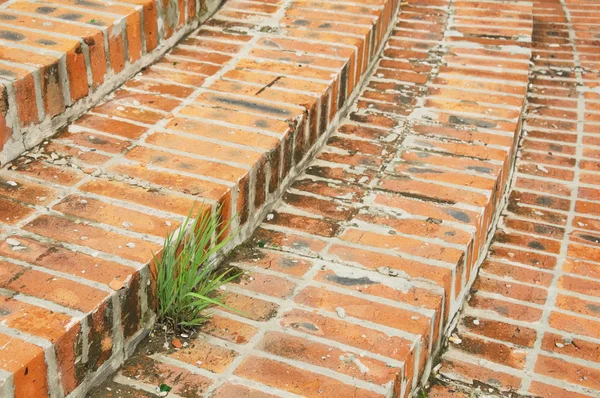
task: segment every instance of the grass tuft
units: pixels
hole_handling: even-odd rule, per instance
[[[222,286],[241,275],[232,269],[228,269],[219,273],[215,272],[215,254],[229,242],[232,236],[224,237],[224,233],[229,229],[230,221],[223,228],[219,228],[221,222],[220,217],[208,212],[200,211],[196,217],[188,216],[177,232],[168,233],[165,239],[163,251],[160,257],[154,257],[157,272],[156,287],[158,322],[171,328],[178,328],[197,327],[209,318],[202,312],[213,305],[232,309],[222,302],[222,296],[216,292]]]

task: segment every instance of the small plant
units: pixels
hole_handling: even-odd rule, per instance
[[[192,327],[199,326],[209,318],[202,311],[213,305],[230,308],[222,302],[222,297],[215,293],[221,286],[240,276],[228,269],[220,273],[215,273],[214,269],[215,261],[214,255],[228,243],[231,237],[223,238],[230,225],[229,221],[223,228],[219,228],[221,221],[219,217],[207,212],[200,211],[196,217],[192,218],[190,213],[177,232],[168,233],[165,239],[163,251],[160,258],[154,257],[157,272],[156,285],[156,292],[159,322],[166,326],[175,327]]]

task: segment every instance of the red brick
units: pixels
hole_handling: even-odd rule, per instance
[[[12,337],[5,334],[0,334],[0,342],[3,347],[3,357],[0,361],[0,368],[13,374],[14,394],[15,398],[24,398],[34,396],[49,396],[49,387],[47,377],[47,366],[45,361],[43,348],[34,345]]]
[[[548,287],[552,282],[553,278],[552,274],[529,268],[516,266],[515,264],[508,264],[487,260],[481,265],[481,269],[486,271],[486,273],[496,275],[500,277],[520,282],[537,284]]]
[[[243,263],[248,265],[261,267],[269,270],[297,277],[304,275],[307,270],[312,266],[312,262],[305,258],[299,257],[276,251],[256,249],[246,258],[247,252],[241,251],[238,253],[234,253],[233,261]]]
[[[201,331],[204,333],[238,344],[247,344],[256,332],[256,328],[250,325],[228,318],[219,315],[213,314],[207,322],[202,326]]]
[[[148,357],[140,355],[132,358],[122,369],[121,374],[127,377],[136,379],[152,386],[158,386],[162,384],[166,384],[172,387],[172,392],[186,398],[190,398],[200,396],[206,392],[212,381],[205,377],[177,367],[156,361]]]
[[[161,147],[178,150],[184,152],[227,161],[241,164],[254,165],[261,156],[260,153],[232,146],[218,144],[205,141],[180,136],[172,134],[157,133],[147,138],[147,142]]]
[[[39,67],[40,75],[40,87],[44,104],[44,112],[52,117],[64,111],[65,107],[65,100],[63,94],[63,90],[59,78],[59,66],[57,57],[42,55],[21,49],[17,49],[7,46],[0,49],[0,59],[30,66]]]
[[[546,332],[544,335],[542,342],[542,348],[547,351],[582,359],[594,362],[600,362],[600,353],[597,344],[585,340],[580,338],[572,338],[558,334]]]
[[[290,281],[279,277],[258,272],[246,272],[241,278],[239,285],[244,289],[271,296],[282,299],[289,297],[293,292],[296,285]]]
[[[450,386],[444,386],[436,384],[436,385],[432,386],[431,390],[427,393],[430,398],[467,398],[470,396],[462,392],[457,388]]]
[[[352,247],[339,245],[334,245],[327,251],[332,255],[343,261],[350,263],[357,263],[362,265],[371,269],[377,269],[382,267],[386,267],[403,272],[414,277],[419,277],[431,280],[444,287],[449,287],[452,274],[451,270],[422,263],[413,260],[405,259],[400,257]]]
[[[38,159],[26,164],[25,162],[16,164],[17,169],[20,173],[56,184],[70,186],[75,184],[82,180],[84,175],[79,171],[74,168],[60,167],[43,162]]]
[[[4,288],[51,301],[64,306],[82,311],[93,311],[108,295],[106,292],[63,278],[58,277],[38,271],[32,270],[12,263],[2,262],[2,274],[0,274],[0,283]]]
[[[476,353],[478,357],[502,365],[518,369],[524,369],[527,356],[527,353],[523,350],[513,348],[506,344],[485,339],[467,334],[459,334],[459,338],[462,340],[460,344],[453,346],[455,349],[463,351],[469,354]]]
[[[550,398],[588,398],[592,395],[583,394],[566,390],[565,388],[553,386],[551,385],[536,381],[532,381],[529,390],[531,394],[542,396]]]
[[[357,244],[379,248],[390,251],[400,252],[415,256],[437,260],[453,264],[459,262],[464,254],[464,252],[456,249],[397,235],[387,235],[377,234],[359,229],[347,229],[340,235],[340,239]]]
[[[257,298],[235,293],[226,293],[223,298],[223,302],[231,308],[236,309],[233,313],[255,321],[266,321],[272,318],[276,315],[279,308],[277,304],[263,300]]]
[[[140,109],[136,106],[119,105],[117,102],[107,102],[91,109],[91,112],[93,112],[110,116],[123,118],[130,121],[153,125],[163,119],[163,113]]]
[[[504,389],[504,390],[511,389],[515,390],[519,388],[521,382],[520,378],[497,370],[493,371],[482,366],[447,358],[443,363],[440,372],[443,375],[448,375],[448,377],[457,376],[467,380],[479,380],[494,387]]]
[[[94,135],[87,132],[78,133],[74,133],[67,131],[65,131],[56,137],[56,139],[82,146],[114,154],[118,154],[124,152],[129,147],[130,143],[129,141],[114,138],[101,135]]]
[[[325,219],[311,217],[293,214],[285,212],[272,212],[273,218],[267,223],[289,228],[291,229],[298,230],[322,237],[328,238],[335,236],[339,229],[339,226],[336,222]]]
[[[25,69],[3,64],[0,72],[0,76],[7,80],[12,82],[15,93],[16,104],[19,123],[23,128],[32,124],[36,124],[40,121],[38,115],[38,105],[36,101],[36,91],[34,77],[30,72]]]
[[[262,134],[229,127],[216,125],[198,120],[193,120],[176,117],[169,121],[166,128],[211,139],[234,143],[258,149],[271,149],[279,142],[276,138]],[[197,144],[200,145],[205,144],[205,141]]]
[[[581,334],[582,335],[597,338],[600,336],[600,321],[590,320],[554,311],[550,316],[549,322],[550,326],[563,331]]]
[[[299,304],[319,309],[323,309],[335,313],[337,308],[343,308],[347,316],[353,317],[401,330],[405,330],[423,337],[427,342],[431,328],[431,320],[427,317],[421,314],[407,310],[373,302],[366,299],[348,295],[344,295],[321,288],[307,287],[296,296],[294,301]]]
[[[473,295],[468,302],[471,307],[480,309],[489,310],[503,317],[528,322],[540,321],[542,314],[542,310],[524,305],[517,304],[502,300]]]
[[[70,195],[53,207],[53,209],[69,215],[75,216],[85,220],[94,221],[141,233],[164,237],[168,230],[172,230],[176,229],[179,223],[175,221],[165,219],[107,203],[91,198]]]
[[[152,258],[152,254],[156,253],[160,248],[158,245],[147,242],[137,238],[133,238],[121,235],[82,223],[78,224],[67,219],[47,216],[40,216],[33,221],[27,224],[24,229],[47,237],[71,243],[77,245],[86,246],[90,248],[119,256],[128,259],[144,263],[148,261]]]
[[[235,358],[238,355],[235,351],[211,344],[199,338],[189,342],[188,345],[169,354],[168,357],[184,362],[196,367],[202,368],[214,373],[223,373]]]
[[[545,289],[533,287],[513,282],[507,283],[503,280],[486,277],[482,275],[476,280],[473,286],[474,289],[487,292],[498,294],[504,297],[510,298],[528,303],[543,304],[546,302],[547,293]]]
[[[564,360],[544,355],[539,355],[535,367],[535,372],[544,375],[566,381],[570,383],[577,384],[598,390],[600,387],[600,371],[595,369],[578,364],[576,366]]]
[[[107,285],[114,280],[118,280],[123,282],[135,271],[130,267],[95,257],[78,252],[72,251],[57,245],[50,244],[24,237],[16,238],[25,249],[16,251],[12,250],[10,246],[4,241],[0,246],[0,252],[2,255],[53,270],[67,273],[80,278],[102,283]]]
[[[394,30],[390,48],[374,72],[398,81],[373,79],[338,132],[322,137],[377,54],[393,19],[397,1],[367,0],[360,4],[336,4],[309,0],[296,2],[281,13],[279,0],[228,2],[216,17],[144,72],[43,149],[81,167],[59,167],[50,159],[20,160],[9,174],[52,183],[45,201],[35,202],[26,193],[40,197],[42,191],[24,184],[22,193],[10,193],[7,199],[35,205],[24,229],[42,237],[22,238],[27,248],[13,253],[8,244],[0,245],[2,255],[98,283],[127,282],[120,294],[122,337],[129,340],[145,321],[145,272],[60,247],[70,244],[145,264],[160,247],[144,237],[135,241],[135,251],[113,245],[132,241],[131,234],[162,236],[168,226],[162,218],[186,215],[205,198],[221,205],[224,219],[236,214],[244,229],[282,196],[284,204],[273,207],[267,220],[230,260],[251,271],[238,283],[225,286],[224,301],[242,312],[216,312],[192,341],[194,346],[165,353],[188,364],[184,369],[138,355],[124,367],[123,375],[152,389],[164,381],[180,396],[203,396],[212,381],[187,370],[197,366],[214,373],[233,372],[241,378],[215,386],[215,394],[261,395],[261,384],[301,395],[356,395],[413,394],[412,385],[431,362],[429,350],[462,299],[507,182],[519,113],[527,86],[528,50],[511,53],[491,45],[528,46],[514,35],[527,35],[532,22],[528,5],[509,5],[510,14],[483,38],[472,24],[457,26],[462,40],[479,45],[476,50],[452,46],[457,37],[446,40],[443,58],[436,48],[446,31],[447,6],[467,12],[467,22],[505,14],[505,7],[433,1],[408,8]],[[475,286],[470,306],[500,315],[499,319],[459,326],[465,352],[478,359],[468,348],[493,361],[521,369],[526,353],[510,344],[529,348],[536,335],[530,328],[515,329],[508,320],[539,322],[543,311],[527,303],[544,301],[552,270],[562,268],[561,228],[568,222],[569,196],[559,199],[549,190],[565,187],[528,176],[526,186],[540,192],[511,198],[509,212],[532,222],[506,224],[506,233],[498,235],[485,268],[489,280],[508,280],[517,287],[506,294],[523,301],[523,305],[491,296],[506,292],[492,283]],[[140,56],[146,39],[146,49],[155,48],[159,25],[164,37],[173,37],[195,10],[194,2],[176,1],[159,7],[173,18],[170,25],[147,0],[129,0],[110,9],[94,0],[78,7],[83,10],[105,9],[115,18],[97,17],[108,27],[117,19],[126,22],[124,35],[109,35],[108,52],[115,70]],[[89,328],[89,364],[77,364],[68,349],[74,335],[67,334],[55,350],[69,360],[60,362],[61,373],[72,361],[76,370],[62,381],[66,394],[113,356],[111,300],[85,301]],[[575,165],[572,140],[552,150],[553,135],[524,141],[528,153],[542,155],[529,164],[548,164],[548,177],[567,179],[572,174],[559,166]],[[480,381],[497,380],[516,389],[520,378],[462,364],[461,372]],[[289,23],[254,40],[253,26],[270,14]],[[328,143],[295,185],[296,168],[322,138]],[[562,311],[584,314],[592,300],[562,300],[562,292],[557,301]],[[577,229],[570,237],[572,247],[594,247],[592,230]],[[532,78],[563,94],[575,87],[571,79]],[[597,192],[579,191],[586,211],[594,218]],[[339,360],[353,348],[374,354],[355,358],[370,369],[364,374],[353,359]],[[422,110],[438,119],[436,125],[414,118],[406,131],[405,118]],[[558,115],[548,103],[531,122]],[[558,123],[568,137],[574,136],[575,122]],[[429,74],[442,61],[441,75],[430,82]],[[532,166],[521,168],[522,174],[541,175]],[[348,320],[335,315],[337,307],[344,308]],[[239,387],[247,377],[255,390]],[[60,297],[62,306],[80,305]],[[506,267],[520,261],[523,265],[510,271]],[[111,178],[96,175],[100,166]],[[545,161],[543,151],[557,153]],[[359,389],[350,378],[363,379]],[[242,51],[250,57],[232,60]],[[180,107],[185,97],[196,101]],[[41,288],[29,294],[49,294]],[[125,55],[122,38],[129,40]],[[72,0],[56,0],[70,7]],[[281,324],[282,332],[269,329]],[[510,69],[499,73],[497,65]]]
[[[277,332],[268,332],[259,343],[259,349],[271,354],[294,360],[302,361],[313,365],[327,368],[340,373],[376,384],[384,384],[394,379],[396,373],[401,370],[384,363],[361,355],[351,353],[332,347],[301,338],[292,336]],[[359,364],[368,367],[367,372]]]
[[[101,131],[107,133],[131,139],[135,139],[142,135],[147,129],[141,126],[110,118],[91,114],[86,114],[73,123],[75,124],[73,125],[85,127]]]
[[[168,211],[180,215],[187,216],[192,208],[200,208],[200,205],[194,200],[177,196],[171,195],[166,192],[146,189],[115,181],[92,180],[80,186],[81,191],[94,193],[103,196],[107,197],[139,204],[164,211]]]
[[[417,286],[412,286],[408,284],[400,283],[401,288],[390,286],[372,279],[366,276],[348,276],[344,274],[339,275],[333,270],[322,270],[315,276],[315,280],[322,281],[339,287],[393,300],[397,302],[405,303],[410,305],[415,304],[431,310],[440,311],[443,297],[440,293],[433,290]]]
[[[168,190],[172,189],[179,192],[186,194],[214,200],[220,200],[230,189],[228,186],[210,181],[186,176],[170,172],[156,170],[143,165],[117,164],[110,169],[116,172],[131,177],[140,179],[160,186]]]
[[[359,394],[363,397],[376,397],[380,395],[378,394],[346,384],[332,378],[311,372],[269,359],[251,356],[247,359],[236,369],[235,374],[262,383],[297,394],[314,394],[313,391],[320,391],[324,394],[339,394],[346,396],[353,394]]]
[[[470,332],[497,340],[499,340],[518,345],[528,347],[532,347],[536,340],[537,332],[533,329],[522,326],[517,326],[509,323],[465,314],[460,318],[461,326]]]
[[[26,218],[35,212],[33,209],[24,205],[17,203],[11,201],[0,197],[0,221],[4,223],[11,224],[15,224]]]
[[[257,398],[275,398],[275,395],[269,394],[256,390],[241,385],[229,383],[225,383],[214,392],[213,398],[226,398],[238,396],[240,397]]]

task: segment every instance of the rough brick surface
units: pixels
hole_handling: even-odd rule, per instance
[[[191,373],[207,379],[202,396],[296,397],[301,396],[351,397],[410,396],[428,375],[450,322],[466,297],[486,248],[486,239],[501,203],[514,157],[528,81],[532,25],[531,2],[504,3],[477,1],[414,0],[403,4],[390,37],[359,97],[321,150],[281,196],[281,200],[248,241],[235,252],[230,263],[248,272],[240,282],[226,286],[225,302],[244,314],[215,309],[213,319],[196,335],[180,338],[188,346],[180,348],[142,347],[113,379],[93,392],[96,396],[116,389],[126,397],[132,387],[150,394],[157,388],[156,366],[164,366],[163,376],[169,378],[182,396],[193,396],[172,376]],[[302,100],[310,90],[322,90],[322,81],[333,65],[317,68],[316,78],[306,79],[313,71],[301,63],[322,64],[330,46],[321,46],[322,41],[335,41],[334,51],[343,58],[349,42],[363,55],[373,51],[356,45],[356,35],[380,8],[380,2],[342,3],[310,1],[292,2],[285,13],[298,21],[287,21],[282,36],[259,40],[252,54],[261,54],[260,63],[252,57],[241,60],[242,70],[229,71],[214,85],[241,93],[257,93],[273,101],[243,117],[236,113],[225,115],[205,108],[204,103],[216,100],[229,109],[240,109],[242,102],[211,94],[196,96],[196,105],[183,111],[188,118],[204,123],[209,118],[220,125],[225,119],[245,126],[257,124],[257,114],[284,115],[289,109],[279,102]],[[298,122],[307,130],[292,149],[284,142],[282,152],[282,171],[319,136],[330,114],[319,107],[306,106],[309,119]],[[212,25],[232,27],[258,3],[235,1],[223,10],[224,20],[215,19]],[[339,105],[346,100],[338,94],[356,83],[357,64],[344,69],[329,98]],[[252,203],[260,203],[280,177],[257,172]],[[212,130],[193,129],[178,121],[176,126],[190,134],[208,136]],[[179,151],[187,146],[165,136],[151,135],[155,143],[171,142]],[[234,51],[232,42],[219,43],[219,52]],[[273,57],[277,50],[285,51],[285,60]],[[300,45],[298,38],[314,40],[310,45]],[[277,126],[276,120],[268,120],[262,128]],[[315,112],[320,115],[315,121],[309,117]],[[139,171],[139,179],[151,176]],[[137,363],[156,364],[139,367]]]
[[[533,60],[527,109],[511,193],[489,251],[455,330],[456,339],[451,339],[439,369],[439,378],[448,385],[434,387],[431,395],[437,397],[469,395],[474,392],[493,393],[513,393],[543,397],[600,397],[600,224],[598,220],[600,192],[598,145],[600,98],[597,92],[599,63],[596,37],[600,27],[599,4],[589,2],[548,0],[533,2]],[[442,395],[443,390],[454,390],[457,395]]]
[[[235,216],[232,228],[239,229],[238,243],[260,222],[338,120],[368,68],[375,62],[399,8],[397,0],[372,1],[364,5],[343,3],[269,0],[264,2],[230,1],[200,29],[50,140],[23,155],[0,171],[0,295],[6,303],[0,307],[0,332],[10,348],[0,353],[1,397],[83,396],[96,376],[107,376],[130,353],[153,321],[149,264],[153,254],[159,252],[165,232],[175,229],[192,209],[222,212],[224,220]],[[256,323],[268,320],[278,304],[240,294],[227,297],[231,304],[245,309]],[[51,3],[7,2],[4,7],[25,7],[18,15],[33,12],[26,7],[36,5],[44,13],[79,11],[88,18],[95,1],[75,5],[63,0]],[[258,277],[249,290],[271,285],[274,296],[283,300],[292,294],[295,284],[267,275]],[[82,42],[62,36],[53,45],[73,48],[73,57],[67,56],[66,63],[92,60],[92,52],[76,52]],[[205,390],[213,380],[175,368],[174,380],[186,379],[195,391]],[[211,353],[223,352],[223,360],[212,360],[212,371],[227,371],[230,360],[238,364],[237,354],[216,348]],[[308,11],[330,17],[309,30],[303,27],[307,20],[296,15]],[[150,13],[147,7],[118,3],[99,16],[122,16],[126,7]],[[0,121],[13,117],[16,110],[6,107],[6,90],[1,88]],[[144,49],[129,42],[125,54],[114,51],[114,64]],[[337,15],[365,14],[358,23],[336,25]],[[50,40],[33,28],[24,33],[23,41]],[[256,328],[239,323],[240,339],[250,339]],[[144,368],[169,369],[161,360],[143,361]],[[18,35],[2,21],[3,40]],[[141,39],[140,30],[123,29],[120,34]],[[161,25],[162,35],[176,34],[169,26]],[[135,12],[133,23],[151,20]],[[94,78],[84,70],[68,76]],[[161,9],[185,2],[161,2]],[[0,138],[4,141],[11,129],[1,129]],[[157,378],[148,376],[140,380],[153,384]],[[221,324],[236,324],[224,316]],[[137,375],[134,366],[127,375]],[[117,29],[110,19],[105,24]]]
[[[0,118],[0,167],[38,144],[70,119],[89,109],[91,105],[150,62],[165,49],[173,45],[176,40],[197,27],[199,20],[204,19],[220,4],[220,0],[182,0],[178,1],[144,0],[127,0],[117,3],[98,0],[54,0],[50,2],[13,1],[0,3],[0,79],[2,83],[2,114]]]

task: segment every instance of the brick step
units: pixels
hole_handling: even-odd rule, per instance
[[[245,315],[214,309],[213,318],[194,336],[179,336],[176,346],[157,333],[133,355],[113,378],[91,392],[92,397],[155,397],[158,384],[171,385],[173,394],[184,397],[407,397],[413,395],[431,372],[432,364],[468,292],[486,251],[487,239],[502,206],[521,128],[521,116],[527,91],[532,27],[532,5],[528,2],[412,0],[404,3],[381,56],[346,118],[282,196],[277,206],[267,216],[251,238],[234,252],[228,263],[248,272],[240,282],[225,286],[225,303],[243,311]],[[342,24],[331,16],[313,12],[318,2],[306,1],[303,26],[307,35],[311,26]]]
[[[0,345],[0,389],[2,397],[83,397],[92,384],[112,373],[131,353],[153,324],[149,266],[152,256],[160,251],[165,233],[178,227],[190,209],[220,211],[225,220],[234,217],[232,229],[240,231],[231,247],[248,237],[337,123],[358,90],[359,83],[377,57],[397,11],[397,0],[370,0],[362,4],[281,0],[252,1],[230,0],[200,28],[168,52],[50,140],[19,157],[0,170]],[[306,11],[318,18],[305,20]],[[116,7],[115,3],[102,3],[104,7]]]
[[[115,3],[98,0],[54,0],[50,2],[42,1],[0,1],[0,167],[37,145],[71,120],[89,109],[106,95],[139,71],[159,58],[164,52],[211,15],[223,0],[185,0],[170,2],[147,0],[123,0]]]

